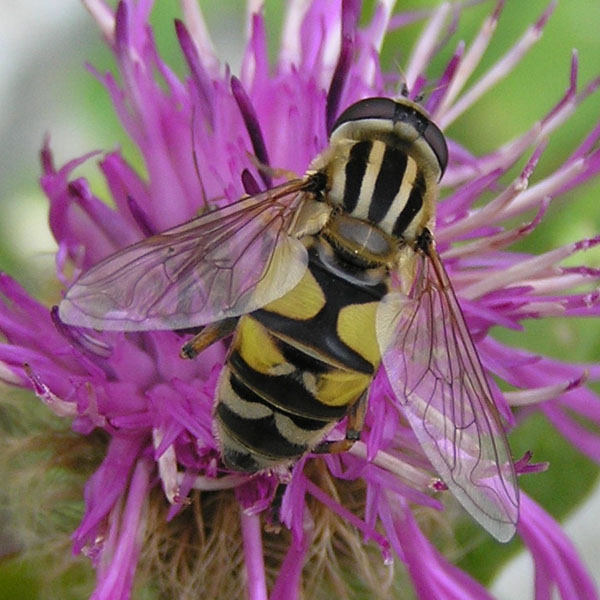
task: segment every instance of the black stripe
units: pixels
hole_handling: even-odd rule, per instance
[[[405,153],[397,148],[387,146],[382,160],[381,165],[376,181],[372,198],[369,206],[368,219],[373,223],[378,223],[383,220],[400,188],[406,170],[407,158]]]
[[[243,397],[249,401],[259,401],[274,410],[278,410],[290,417],[294,415],[324,422],[341,420],[345,415],[349,406],[329,406],[317,400],[308,391],[295,374],[275,376],[262,374],[249,367],[237,350],[234,350],[229,359],[229,364],[232,370],[245,385],[261,392],[261,396],[256,396],[251,399]]]
[[[244,383],[234,372],[230,372],[229,378],[231,387],[236,394],[243,400],[250,403],[258,403],[268,407],[270,409],[285,415],[293,421],[295,425],[308,431],[313,431],[321,429],[324,425],[326,421],[314,419],[290,413],[283,408],[276,406],[257,394]],[[253,421],[250,417],[246,418]]]
[[[251,316],[273,332],[277,332],[292,340],[297,340],[322,355],[325,361],[329,358],[333,361],[341,364],[351,370],[370,375],[374,373],[374,366],[354,350],[340,340],[337,330],[338,315],[344,306],[366,303],[381,299],[388,290],[384,283],[362,285],[344,278],[335,273],[323,262],[314,248],[309,248],[309,268],[324,294],[326,299],[325,305],[319,313],[311,319],[299,320],[263,309],[253,312]],[[346,266],[351,272],[355,267],[341,261],[337,266],[342,269]]]
[[[421,171],[418,171],[413,188],[410,193],[406,204],[397,219],[391,234],[397,237],[401,237],[404,232],[421,208],[423,204],[423,199],[426,189],[425,180]]]
[[[233,437],[250,450],[268,457],[281,458],[301,456],[309,447],[305,444],[299,445],[290,442],[280,434],[275,424],[274,416],[249,420],[239,416],[222,403],[218,403],[216,410],[217,415],[223,425]]]
[[[241,381],[239,377],[233,372],[229,372],[229,378],[230,384],[232,389],[237,396],[243,400],[250,403],[258,403],[266,406],[273,411],[274,407],[264,400],[260,395],[256,393]],[[247,369],[249,368],[246,364]]]
[[[254,318],[271,331],[281,334],[292,340],[297,340],[311,350],[336,363],[343,365],[348,369],[373,376],[374,366],[360,354],[345,344],[340,338],[336,328],[338,315],[342,307],[353,303],[344,302],[340,307],[340,303],[328,301],[327,305],[312,319],[301,321],[286,317],[277,313],[273,313],[262,309],[251,314]]]
[[[367,141],[357,142],[351,149],[348,160],[345,167],[345,178],[343,202],[344,209],[348,212],[352,212],[357,205],[363,180],[372,146],[372,142]]]
[[[286,361],[301,371],[306,371],[318,375],[332,371],[331,365],[317,358],[282,340],[278,339],[275,342],[277,347],[283,355]]]
[[[255,473],[265,466],[260,464],[252,454],[248,452],[246,453],[239,452],[227,446],[221,448],[222,454],[222,459],[226,467],[233,470],[249,473]]]

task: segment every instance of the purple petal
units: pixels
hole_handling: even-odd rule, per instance
[[[419,600],[437,600],[441,598],[449,600],[463,600],[467,598],[471,599],[492,600],[491,596],[482,585],[472,579],[455,566],[448,563],[420,531],[410,510],[406,510],[403,522],[397,524],[398,534],[404,553],[404,559],[415,588]]]
[[[544,510],[525,494],[521,494],[521,516],[518,528],[519,533],[533,554],[536,572],[536,600],[551,599],[551,589],[556,588],[563,600],[593,600],[598,598],[597,589],[592,579],[581,562],[576,551],[559,526]]]
[[[144,531],[146,527],[143,510],[148,497],[151,468],[149,461],[143,459],[138,461],[133,472],[128,490],[125,507],[121,516],[118,511],[113,517],[106,545],[102,550],[98,571],[98,582],[90,600],[129,600],[136,566],[141,549]]]
[[[311,538],[306,535],[301,544],[291,543],[280,568],[278,576],[270,596],[270,600],[297,600],[304,564],[310,545]]]
[[[263,560],[262,535],[260,517],[253,515],[248,515],[244,510],[240,510],[241,523],[247,579],[248,600],[267,600],[267,591],[264,558]],[[293,598],[294,591],[290,590],[291,594],[290,598]]]
[[[256,112],[240,81],[235,77],[231,77],[231,86],[232,92],[240,110],[257,159],[261,165],[270,166],[269,157]],[[271,177],[262,170],[258,172],[267,188],[271,187]]]
[[[110,442],[106,456],[101,465],[88,482],[85,489],[86,510],[81,523],[73,535],[75,553],[79,553],[86,546],[94,547],[102,533],[103,521],[116,504],[128,483],[144,441],[144,437],[113,437]],[[138,464],[135,472],[143,471],[147,468]],[[137,496],[135,501],[140,502]],[[138,477],[143,476],[139,472]]]
[[[360,11],[360,4],[355,0],[342,0],[341,43],[339,56],[327,95],[326,114],[326,119],[327,131],[330,132],[338,113],[339,104],[350,68],[351,62],[357,23]]]

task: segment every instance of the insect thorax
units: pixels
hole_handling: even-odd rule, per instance
[[[419,107],[407,100],[371,99],[356,104],[342,114],[331,135],[329,147],[312,162],[311,170],[325,174],[327,181],[326,201],[340,209],[343,214],[370,224],[400,242],[413,242],[431,220],[437,195],[437,185],[445,165],[447,149],[442,134]],[[386,111],[390,116],[382,116]]]

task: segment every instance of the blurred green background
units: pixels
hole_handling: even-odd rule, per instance
[[[44,135],[49,134],[57,165],[93,149],[108,150],[120,145],[131,160],[139,165],[139,157],[120,127],[104,89],[84,67],[86,60],[101,70],[113,69],[112,56],[83,6],[58,0],[23,0],[10,6],[0,27],[0,48],[5,59],[0,66],[0,269],[19,279],[32,294],[55,302],[57,290],[53,270],[54,245],[47,227],[47,203],[38,186],[39,167],[38,154]],[[513,73],[449,129],[449,134],[476,153],[490,151],[529,127],[556,103],[568,85],[572,48],[579,49],[580,89],[600,72],[600,2],[593,0],[561,0],[542,37]],[[564,518],[594,486],[598,469],[562,441],[541,418],[530,419],[510,437],[515,457],[532,448],[535,460],[550,460],[551,468],[547,473],[523,478],[521,485],[557,517]],[[539,252],[597,234],[600,228],[600,181],[596,181],[572,192],[554,203],[539,229],[518,249]],[[597,361],[600,356],[600,329],[597,320],[557,320],[526,324],[526,333],[493,332],[506,343],[577,361]],[[0,600],[48,598],[39,585],[37,563],[21,559],[15,540],[0,539]],[[243,2],[232,0],[216,2],[200,1],[219,53],[236,69],[241,56],[240,42],[244,24]],[[600,93],[589,98],[551,140],[533,180],[552,172],[600,119]],[[545,0],[507,0],[495,37],[476,74],[485,70],[504,54],[549,3]],[[486,581],[492,576],[498,563],[517,551],[518,541],[501,547],[476,528],[468,525],[458,535],[476,549],[461,556],[462,564]],[[180,75],[185,72],[173,30],[172,18],[182,16],[176,0],[157,0],[152,19],[160,51]],[[600,560],[592,542],[600,538],[599,526],[583,513],[568,524],[585,559],[598,578]],[[423,24],[419,23],[391,35],[385,44],[383,60],[390,66],[404,63]],[[469,41],[495,3],[486,1],[465,11],[449,48],[461,37]],[[273,0],[265,2],[272,50],[276,48],[282,2]],[[105,189],[91,161],[82,171],[101,195]],[[437,6],[438,1],[399,1],[395,10]],[[600,267],[600,252],[594,251],[578,256],[576,261]],[[499,598],[515,598],[504,581],[495,588]],[[597,491],[585,510],[600,514],[600,496]],[[502,114],[502,119],[489,119],[489,114]],[[521,591],[533,587],[520,581]]]

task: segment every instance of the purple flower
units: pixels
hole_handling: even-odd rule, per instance
[[[351,585],[350,572],[379,597],[394,597],[393,560],[403,562],[419,598],[490,598],[485,588],[446,560],[425,534],[435,530],[415,520],[419,510],[431,514],[449,494],[425,457],[381,371],[372,385],[362,438],[347,453],[303,457],[290,472],[253,475],[224,473],[211,422],[216,382],[226,356],[226,345],[216,343],[191,362],[178,358],[183,338],[173,332],[100,332],[63,325],[56,313],[34,300],[14,281],[3,274],[0,278],[0,330],[7,340],[0,345],[0,378],[11,385],[30,388],[56,414],[71,419],[74,431],[106,449],[103,460],[85,487],[85,514],[73,536],[73,548],[91,557],[98,577],[92,599],[129,599],[138,563],[167,597],[239,597],[244,586],[250,600],[313,597],[315,590]],[[432,11],[391,14],[392,2],[380,0],[368,22],[359,26],[360,2],[289,2],[275,66],[268,65],[264,17],[249,10],[249,38],[238,78],[219,62],[195,2],[182,0],[185,21],[174,25],[189,74],[182,80],[160,59],[147,21],[152,2],[123,0],[114,12],[100,0],[85,1],[114,52],[121,78],[93,71],[108,90],[119,118],[143,157],[147,175],[138,174],[116,150],[98,160],[115,208],[108,208],[73,171],[92,154],[55,167],[48,143],[42,148],[42,186],[50,201],[50,226],[58,244],[57,276],[66,287],[84,271],[118,249],[187,220],[208,207],[221,207],[272,184],[270,176],[256,166],[258,162],[301,174],[328,142],[327,132],[343,109],[364,97],[396,95],[404,84],[411,99],[425,93],[424,107],[444,130],[500,79],[506,76],[538,39],[554,7],[553,2],[508,53],[467,87],[491,39],[503,7],[500,1],[471,44],[447,50],[449,35],[462,7],[444,4]],[[577,91],[577,55],[573,55],[569,87],[551,111],[525,133],[493,152],[478,157],[450,138],[450,161],[442,182],[434,235],[485,369],[511,386],[512,392],[493,391],[500,412],[511,426],[536,409],[546,415],[560,434],[593,460],[600,461],[600,437],[589,425],[600,425],[600,402],[587,383],[600,379],[600,366],[568,363],[510,348],[487,335],[492,326],[518,330],[525,319],[599,315],[598,269],[560,266],[562,261],[599,243],[600,237],[577,241],[535,256],[507,250],[511,244],[534,232],[551,202],[595,176],[600,169],[600,122],[553,174],[534,176],[547,139],[599,85],[598,79]],[[537,599],[549,598],[553,588],[565,599],[598,597],[593,584],[558,525],[531,499],[522,493],[518,532],[535,558]],[[378,54],[386,34],[424,18],[427,23],[402,74],[381,71]],[[264,524],[277,529],[272,513],[280,480],[289,483],[281,500],[281,532],[264,532]],[[429,65],[440,54],[446,67],[436,74]],[[539,470],[525,460],[516,463],[518,473]],[[342,424],[331,433],[332,440],[343,436]],[[89,435],[100,429],[105,443]]]

